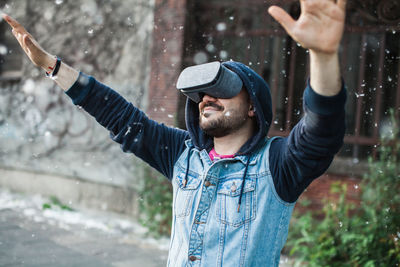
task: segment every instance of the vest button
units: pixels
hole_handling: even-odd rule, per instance
[[[237,187],[235,183],[234,182],[231,186],[231,191],[234,192],[237,190]]]
[[[211,183],[210,181],[205,181],[205,186],[208,187],[212,184]]]
[[[193,261],[197,260],[197,257],[192,255],[192,256],[189,257],[190,262],[191,261]]]

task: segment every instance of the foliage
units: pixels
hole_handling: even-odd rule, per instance
[[[139,203],[140,215],[140,222],[149,229],[149,234],[155,237],[166,236],[170,234],[172,219],[172,187],[170,182],[163,176],[154,170],[149,166],[144,166],[144,179],[142,187],[140,190],[140,199]]]
[[[74,211],[72,208],[67,205],[62,203],[56,196],[50,196],[50,203],[44,203],[42,206],[42,208],[43,210],[48,209],[52,209],[53,205],[55,207],[57,207],[63,210]]]
[[[288,241],[288,245],[291,254],[297,258],[297,265],[316,266],[400,266],[400,152],[399,129],[392,115],[392,134],[382,139],[376,160],[369,158],[369,171],[364,175],[361,187],[361,203],[356,206],[346,202],[345,196],[347,189],[346,184],[334,184],[331,189],[333,193],[339,193],[339,197],[335,204],[326,202],[322,212],[324,216],[322,220],[318,220],[312,216],[310,212],[292,221],[291,229]]]

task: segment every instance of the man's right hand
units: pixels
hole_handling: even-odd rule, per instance
[[[17,21],[11,17],[5,14],[1,15],[5,21],[12,27],[12,32],[22,48],[27,55],[30,59],[35,65],[40,67],[46,71],[52,71],[49,67],[53,67],[56,61],[56,57],[50,54],[43,49],[26,29]]]
[[[12,31],[22,48],[30,59],[36,66],[41,67],[44,71],[48,72],[52,72],[54,66],[56,62],[56,57],[52,55],[45,51],[25,28],[19,23],[16,20],[5,14],[4,13],[3,18],[12,28]],[[56,80],[55,81],[62,89],[67,90],[72,86],[79,76],[79,72],[66,64],[62,63],[56,77],[52,79]]]

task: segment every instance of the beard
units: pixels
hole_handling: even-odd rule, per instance
[[[248,107],[242,106],[236,109],[224,110],[222,107],[218,110],[222,111],[215,114],[212,114],[208,116],[203,114],[203,112],[200,112],[199,123],[201,130],[208,135],[214,137],[220,138],[228,135],[236,131],[242,127],[245,123],[248,118],[249,120],[248,113]],[[212,116],[216,117],[211,119]],[[208,117],[210,119],[204,119]]]

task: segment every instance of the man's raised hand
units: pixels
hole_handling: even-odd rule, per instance
[[[56,62],[57,61],[55,57],[44,50],[24,27],[14,19],[4,13],[2,16],[5,21],[12,27],[12,31],[22,48],[30,59],[35,65],[40,67],[47,72],[52,72]],[[79,72],[66,64],[62,63],[57,74],[56,78],[52,77],[55,81],[62,89],[67,90],[72,86],[79,76]]]
[[[49,71],[48,66],[54,66],[56,60],[55,57],[48,53],[43,49],[26,29],[17,21],[11,17],[5,14],[1,15],[5,21],[12,27],[12,32],[22,48],[27,55],[34,64],[42,68],[46,71]]]
[[[337,52],[343,33],[345,17],[346,0],[300,0],[301,10],[301,15],[297,21],[292,18],[288,13],[278,6],[271,6],[268,10],[269,14],[283,26],[288,34],[296,41],[301,44],[304,48],[312,50],[318,53],[332,54]]]

